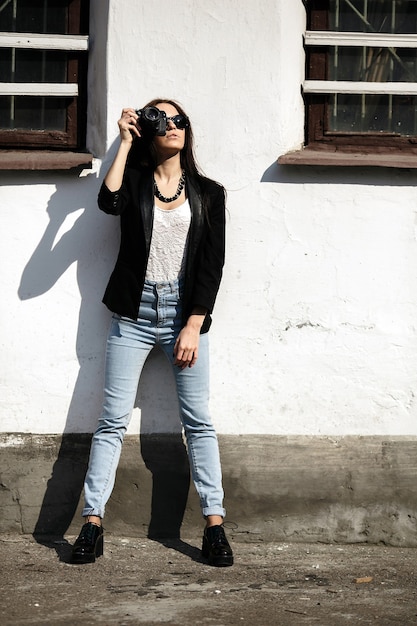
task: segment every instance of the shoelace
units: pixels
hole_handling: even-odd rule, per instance
[[[88,543],[93,543],[93,539],[95,531],[95,528],[99,528],[98,526],[92,525],[86,525],[82,530],[79,537],[79,541],[85,541]]]
[[[227,542],[223,526],[217,526],[215,527],[211,527],[211,528],[207,534],[207,536],[209,540],[213,544],[223,544]]]

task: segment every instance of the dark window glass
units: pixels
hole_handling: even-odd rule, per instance
[[[330,0],[329,7],[329,30],[348,32],[373,32],[402,34],[409,33],[413,34],[417,32],[417,2],[413,0]]]
[[[0,1],[0,30],[10,32],[22,32],[48,34],[67,34],[68,12],[68,0],[4,0]]]
[[[329,131],[348,133],[392,133],[409,136],[417,134],[417,98],[412,96],[364,95],[338,94],[330,97],[330,103],[328,107],[328,125]]]
[[[24,49],[6,49],[0,49],[0,74],[3,82],[30,83],[67,83],[67,64],[69,56],[68,52],[56,50],[52,51]]]
[[[353,47],[346,47],[338,46],[337,48],[329,47],[329,53],[328,76],[329,80],[350,81],[383,82],[417,82],[417,49],[401,48]]]
[[[39,130],[56,131],[60,131],[64,132],[66,129],[66,108],[68,105],[68,99],[51,97],[11,96],[0,96],[0,126],[5,129],[26,130],[41,131]]]

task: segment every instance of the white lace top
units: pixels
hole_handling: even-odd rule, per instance
[[[174,280],[180,278],[184,272],[188,238],[188,233],[191,220],[191,213],[188,198],[183,204],[174,209],[162,209],[155,205],[152,237],[146,275],[146,279],[158,282]]]

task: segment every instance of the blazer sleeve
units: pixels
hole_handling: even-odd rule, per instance
[[[207,222],[205,228],[205,234],[201,243],[201,250],[198,256],[194,287],[192,297],[192,305],[206,308],[209,313],[212,313],[219,288],[222,276],[225,257],[225,191],[220,185],[216,185],[215,193],[209,195],[211,201],[207,209]]]
[[[125,183],[123,183],[120,189],[114,192],[110,191],[103,180],[98,196],[98,205],[101,210],[108,214],[115,215],[122,215],[128,201],[128,196]]]

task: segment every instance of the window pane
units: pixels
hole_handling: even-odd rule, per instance
[[[366,81],[371,82],[417,82],[417,50],[408,48],[400,49],[376,48],[365,47],[361,48],[353,47],[335,47],[329,49],[328,79],[333,80]]]
[[[416,98],[407,96],[369,95],[339,95],[330,96],[327,111],[327,131],[346,133],[370,133],[408,136],[417,134],[416,119]],[[408,48],[346,47],[339,46],[329,48],[327,77],[331,80],[377,82],[417,82],[417,49]],[[396,34],[417,32],[417,0],[330,0],[329,28],[334,31]]]
[[[417,134],[417,97],[411,96],[367,95],[351,95],[339,94],[330,97],[328,108],[328,131],[332,132],[393,134],[409,136]]]
[[[69,53],[64,51],[49,51],[22,49],[6,49],[0,49],[0,75],[3,82],[50,83],[65,83],[67,80],[67,64]]]
[[[23,130],[48,130],[66,131],[66,108],[69,104],[70,99],[51,97],[11,96],[0,96],[0,127],[4,129]]]
[[[417,0],[330,0],[330,30],[349,32],[417,33]]]
[[[69,0],[0,0],[0,30],[10,32],[22,32],[60,34],[67,34],[68,12]]]

